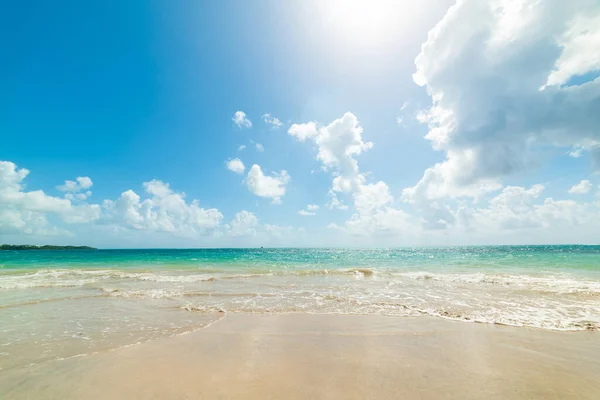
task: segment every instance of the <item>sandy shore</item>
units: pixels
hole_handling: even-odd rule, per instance
[[[190,334],[154,341],[113,351],[0,373],[0,399],[366,399],[597,399],[600,392],[600,332],[555,332],[532,329],[457,322],[425,317],[407,318],[373,316],[261,315],[228,314],[214,324]]]

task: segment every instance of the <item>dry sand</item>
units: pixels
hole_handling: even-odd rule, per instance
[[[457,322],[425,317],[410,318],[406,317],[321,315],[259,315],[229,314],[210,326],[189,334],[150,342],[109,352],[49,363],[18,370],[0,371],[0,399],[300,399],[600,399],[600,332],[554,332],[532,329]]]

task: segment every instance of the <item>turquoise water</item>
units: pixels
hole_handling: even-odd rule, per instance
[[[381,314],[402,317],[430,316],[469,322],[491,323],[559,330],[594,330],[600,328],[600,246],[492,246],[486,247],[411,248],[362,250],[354,249],[226,249],[48,251],[0,251],[0,369],[108,350],[196,329],[210,320],[231,313]]]
[[[593,274],[600,273],[600,246],[563,245],[559,246],[495,246],[382,249],[198,249],[91,250],[75,251],[0,251],[0,271],[15,269],[76,268],[129,268],[155,270],[166,269],[193,269],[214,267],[253,270],[270,270],[280,268],[312,269],[325,268],[335,269],[355,267],[394,269],[451,269],[479,270],[512,269],[519,270],[546,269],[587,272]]]

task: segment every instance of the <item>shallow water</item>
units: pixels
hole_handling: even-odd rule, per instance
[[[436,316],[464,321],[493,323],[561,330],[586,330],[600,328],[600,246],[504,246],[492,247],[417,248],[365,250],[321,249],[248,249],[158,250],[36,251],[0,251],[0,369],[105,350],[190,331],[209,323],[222,312],[344,314],[378,314],[404,316]]]

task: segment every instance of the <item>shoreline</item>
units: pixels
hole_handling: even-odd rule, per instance
[[[541,399],[554,398],[593,399],[600,391],[600,361],[597,356],[600,340],[599,332],[567,332],[456,321],[434,317],[405,317],[365,315],[257,314],[229,313],[204,327],[188,333],[96,354],[6,371],[0,377],[0,392],[9,399],[39,398],[52,399],[154,398],[301,399],[314,398],[343,399],[438,398]]]

